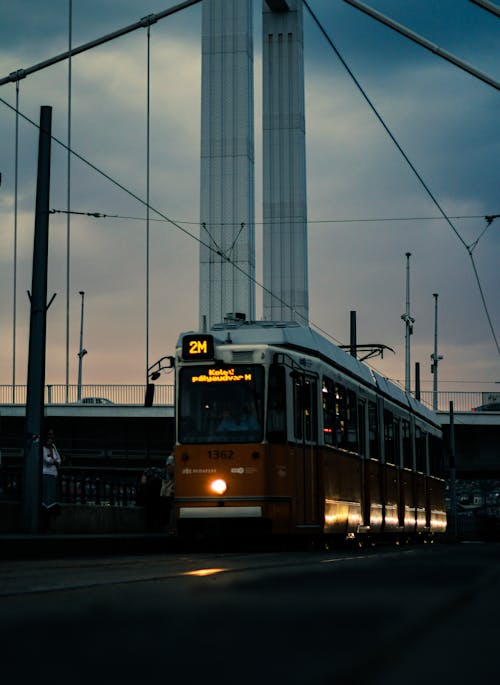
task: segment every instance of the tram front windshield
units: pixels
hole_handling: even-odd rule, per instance
[[[180,443],[235,443],[258,442],[262,440],[263,411],[264,403],[264,368],[256,365],[239,365],[234,367],[228,366],[193,366],[181,368],[179,376],[178,413],[178,438]]]

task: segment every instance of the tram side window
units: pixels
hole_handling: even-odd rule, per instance
[[[272,443],[283,442],[286,438],[286,398],[285,371],[283,367],[276,365],[271,365],[269,373],[268,412],[267,436],[268,442]]]
[[[425,473],[426,471],[426,434],[416,425],[415,432],[416,460],[416,470]]]
[[[324,377],[322,384],[322,399],[323,421],[323,427],[324,443],[328,445],[334,445],[335,427],[335,411],[336,407],[335,390],[334,382],[329,377]]]
[[[368,419],[369,441],[369,458],[379,459],[378,436],[379,431],[378,426],[378,418],[377,407],[374,402],[368,401]]]
[[[296,374],[294,378],[294,413],[295,437],[300,440],[304,439],[308,441],[313,441],[317,440],[317,400],[316,396],[317,390],[317,383],[312,379]]]
[[[439,438],[429,433],[429,448],[430,470],[431,475],[442,478],[444,477],[443,451],[442,442]]]
[[[403,449],[403,466],[408,469],[412,469],[413,465],[411,443],[411,439],[410,424],[408,420],[402,419],[402,439]]]
[[[401,420],[398,418],[394,418],[394,462],[399,468],[401,464],[401,443],[400,439],[401,435]]]
[[[345,396],[345,416],[346,422],[345,439],[343,447],[351,451],[358,452],[358,431],[357,408],[356,395],[354,391],[347,390]]]
[[[395,464],[394,432],[394,418],[392,412],[384,409],[384,439],[385,461],[386,463]]]
[[[366,452],[366,436],[365,413],[365,401],[359,399],[358,404],[358,415],[359,437],[359,453],[364,455]]]

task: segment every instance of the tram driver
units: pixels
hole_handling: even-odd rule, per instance
[[[231,407],[226,406],[223,411],[223,415],[221,420],[217,427],[217,432],[246,431],[252,431],[259,430],[260,426],[254,409],[246,405],[241,413],[242,414],[235,415]]]

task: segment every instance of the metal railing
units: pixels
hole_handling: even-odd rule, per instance
[[[474,408],[483,404],[483,392],[479,391],[438,391],[438,411],[449,411],[450,405],[450,401],[453,401],[453,408],[455,412],[465,412],[472,411]],[[421,401],[427,406],[433,408],[433,391],[420,391]]]
[[[59,501],[64,504],[75,504],[103,506],[134,506],[138,505],[140,469],[115,469],[114,472],[108,468],[101,473],[84,469],[72,470],[63,468],[60,473],[59,480]],[[23,475],[22,468],[17,467],[10,469],[0,469],[0,501],[21,501],[23,493]]]
[[[82,400],[78,403],[78,385],[70,385],[67,389],[65,384],[50,384],[45,386],[45,404],[91,404],[90,399],[103,399],[117,405],[143,406],[145,397],[146,385],[140,384],[87,384],[81,386],[81,396]],[[449,411],[449,404],[452,400],[454,404],[454,410],[459,412],[468,411],[484,403],[484,392],[478,391],[439,391],[438,396],[438,411]],[[27,385],[0,385],[0,405],[26,405]],[[154,406],[172,406],[174,402],[174,384],[169,385],[155,385]],[[429,407],[433,407],[433,391],[421,391],[421,401]]]
[[[143,406],[145,398],[146,384],[125,385],[109,384],[87,384],[81,386],[81,401],[78,400],[79,385],[50,384],[45,386],[44,400],[46,404],[75,404],[92,405],[91,399],[100,400],[106,400],[113,404]],[[18,385],[14,386],[5,384],[0,386],[0,405],[26,405],[27,385]],[[174,384],[171,385],[155,385],[154,406],[174,405]],[[96,402],[95,405],[104,405],[108,402]]]

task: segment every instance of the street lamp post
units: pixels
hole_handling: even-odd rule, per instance
[[[413,324],[415,320],[410,313],[410,259],[411,253],[407,252],[406,255],[407,262],[406,267],[406,311],[401,317],[405,324],[405,392],[411,392],[410,375],[410,337],[413,333]]]
[[[83,348],[83,334],[84,312],[84,303],[85,291],[78,291],[81,296],[81,314],[80,337],[80,342],[78,356],[79,360],[78,367],[78,377],[77,396],[77,400],[80,401],[81,399],[82,375],[82,360],[86,353],[87,355],[87,350]]]
[[[437,412],[438,406],[438,367],[439,361],[443,359],[443,356],[438,355],[438,293],[432,293],[435,300],[435,314],[434,337],[434,352],[430,355],[431,359],[431,372],[433,375],[433,410]]]

